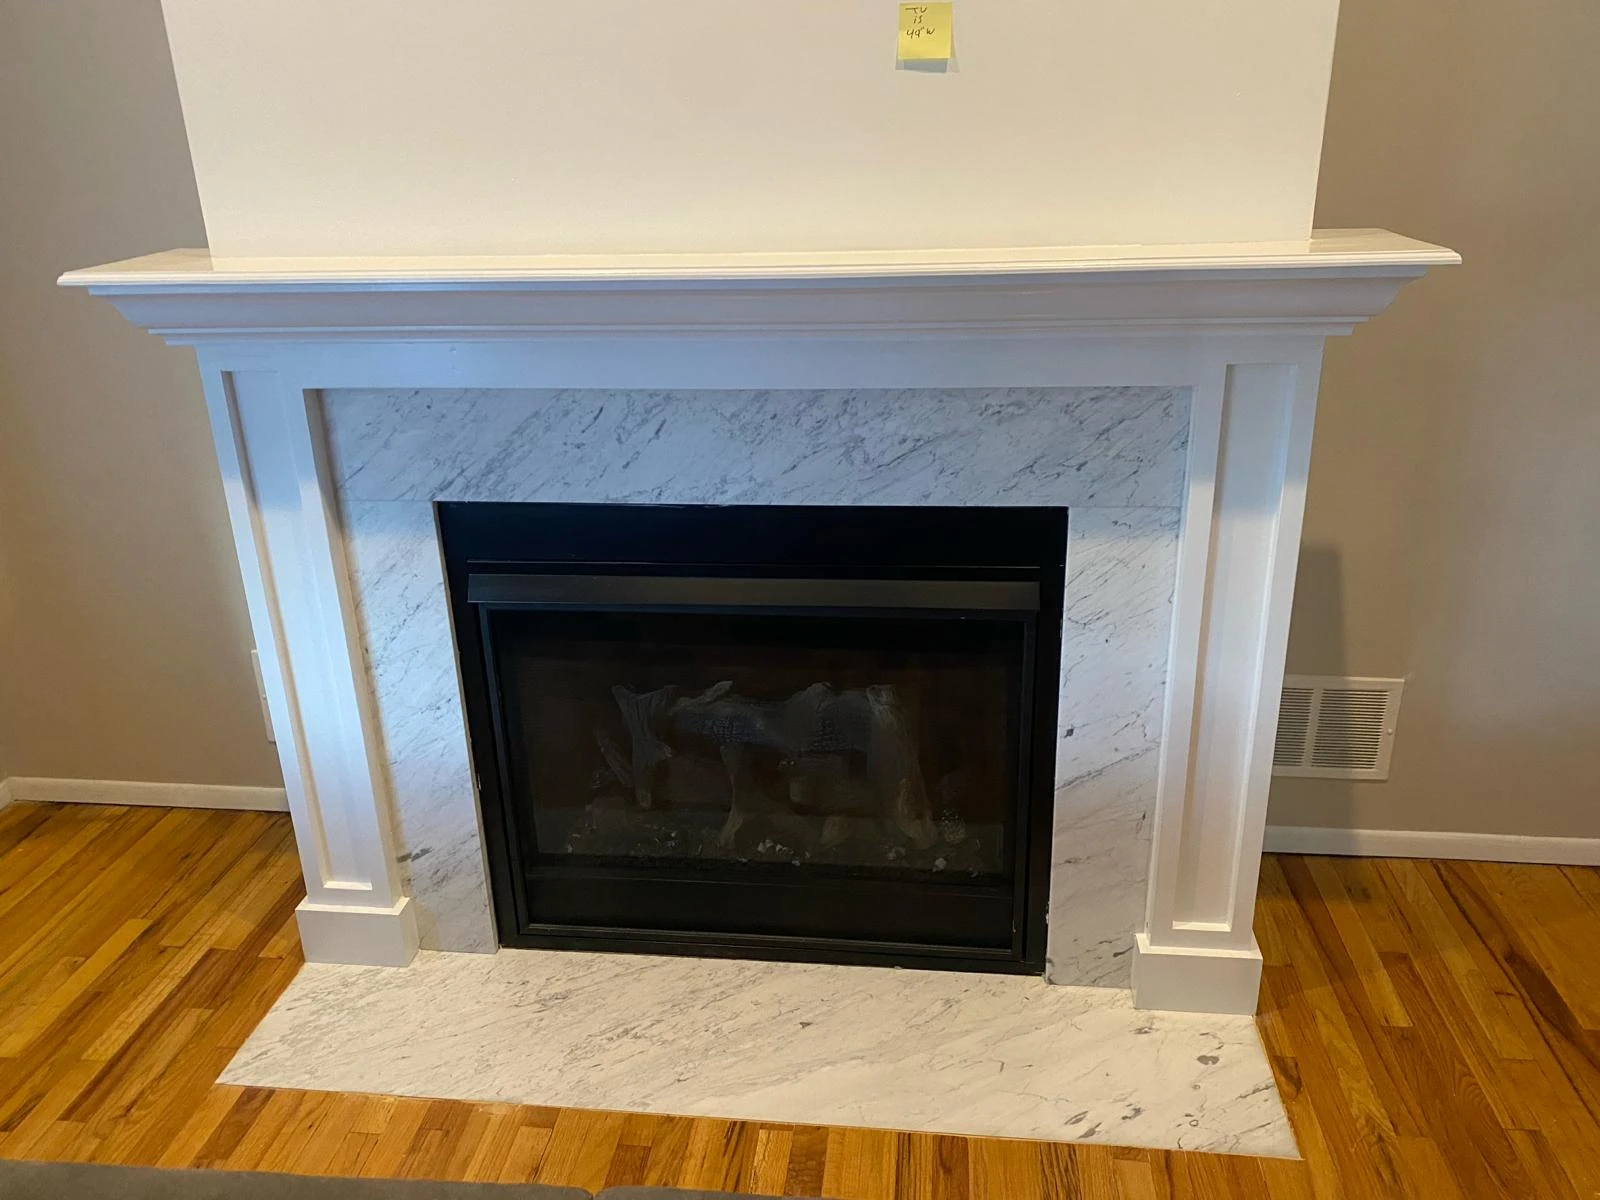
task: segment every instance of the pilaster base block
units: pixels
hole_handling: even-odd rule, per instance
[[[1145,932],[1137,933],[1132,969],[1134,1000],[1136,1008],[1208,1013],[1253,1015],[1257,1011],[1263,957],[1253,938],[1249,950],[1152,946]]]
[[[402,967],[410,964],[418,948],[418,933],[414,909],[408,896],[391,907],[372,907],[331,905],[302,901],[296,912],[305,958],[309,962]]]

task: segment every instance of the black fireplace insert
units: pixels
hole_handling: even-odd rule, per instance
[[[440,503],[437,507],[499,936],[504,946],[606,949],[1024,972],[1042,972],[1067,513],[1065,509],[603,505]]]

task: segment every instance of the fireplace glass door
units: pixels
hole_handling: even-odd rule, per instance
[[[1065,513],[1059,510],[789,509],[440,505],[440,511],[502,943],[1039,970]]]

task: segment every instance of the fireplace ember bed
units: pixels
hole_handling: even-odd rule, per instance
[[[909,508],[441,503],[437,505],[500,941],[503,945],[731,955],[1037,973],[1042,972],[1067,510],[1046,508]]]

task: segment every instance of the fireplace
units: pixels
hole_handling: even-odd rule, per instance
[[[1053,754],[1067,518],[1066,509],[444,503],[437,506],[500,943],[513,946],[605,948],[1030,972],[1043,971]]]
[[[1296,243],[670,255],[227,261],[185,250],[68,274],[62,282],[108,296],[134,321],[197,351],[307,888],[297,914],[307,960],[401,966],[423,950],[490,952],[512,937],[628,940],[624,924],[535,928],[510,911],[509,843],[489,886],[483,816],[504,808],[485,684],[472,702],[471,745],[452,633],[482,636],[467,571],[444,581],[436,504],[761,505],[769,542],[781,509],[849,509],[829,548],[847,544],[872,507],[1072,510],[1053,737],[1041,733],[1054,561],[964,559],[948,519],[934,557],[895,561],[912,534],[881,534],[874,567],[829,553],[796,574],[666,537],[628,561],[654,564],[644,582],[668,589],[739,580],[772,609],[689,623],[690,610],[604,612],[596,591],[571,595],[567,622],[685,618],[651,638],[702,646],[701,673],[627,657],[582,684],[592,716],[566,738],[589,759],[568,772],[567,820],[656,812],[685,785],[651,776],[649,810],[615,776],[595,729],[623,719],[611,688],[768,712],[825,683],[835,699],[893,685],[898,706],[934,704],[941,692],[882,674],[887,659],[805,675],[755,625],[780,617],[837,631],[831,617],[887,579],[939,584],[972,565],[1036,571],[1032,701],[1021,705],[1018,785],[1011,941],[903,943],[889,958],[997,959],[1021,971],[1038,961],[1039,876],[1048,874],[1047,980],[1132,989],[1140,1007],[1253,1012],[1262,968],[1251,927],[1322,341],[1350,331],[1450,252],[1379,231],[1330,231]],[[490,575],[577,576],[614,585],[622,561],[586,546],[504,550]],[[753,936],[764,953],[884,954],[841,923],[802,935],[773,925],[722,931],[720,950]],[[678,872],[849,870],[860,862],[760,861],[753,817],[731,833],[733,855],[667,863]],[[870,654],[927,652],[914,621],[980,626],[970,599],[872,622],[908,641],[871,643]],[[769,799],[823,787],[767,745],[749,770]],[[798,605],[769,589],[801,580],[860,588],[853,599]],[[673,758],[723,760],[671,724],[652,727]],[[758,647],[776,681],[742,677],[720,659]],[[951,766],[934,757],[917,763],[930,807]],[[949,885],[944,871],[878,871],[881,881]],[[999,669],[1002,622],[989,623],[992,639],[963,651]],[[806,803],[818,847],[829,816],[885,819]],[[533,610],[505,613],[507,652],[518,617],[526,651]],[[1052,814],[1047,870],[1032,824]],[[549,869],[599,866],[565,850]],[[521,764],[523,788],[547,768],[543,757]],[[623,724],[606,733],[634,769]],[[653,944],[703,935],[655,928]]]

